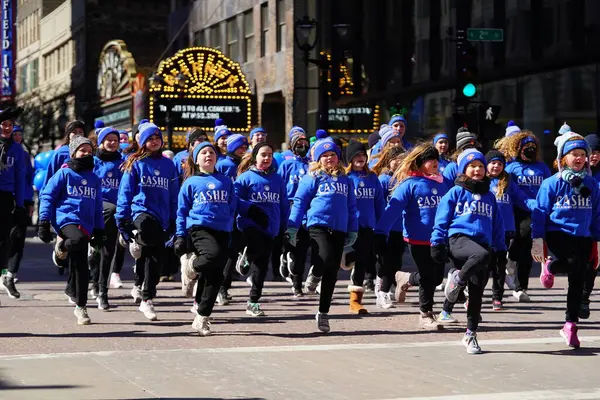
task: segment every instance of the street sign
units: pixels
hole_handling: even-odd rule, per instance
[[[504,41],[503,29],[497,29],[475,28],[467,28],[467,41],[487,41],[500,42]]]

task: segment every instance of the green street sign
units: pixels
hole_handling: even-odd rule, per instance
[[[500,42],[504,41],[503,29],[496,29],[474,28],[467,28],[467,41],[487,41]]]

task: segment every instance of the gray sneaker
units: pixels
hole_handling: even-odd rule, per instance
[[[449,272],[444,291],[445,295],[449,302],[456,303],[458,297],[461,291],[466,286],[458,284],[458,276],[459,270],[454,270]]]
[[[465,333],[462,340],[463,345],[466,347],[468,355],[469,354],[478,354],[482,353],[482,351],[478,343],[476,333],[472,332],[474,333]]]
[[[16,299],[20,298],[20,294],[16,288],[15,285],[15,280],[12,276],[4,275],[3,275],[0,280],[0,289],[5,290],[8,295],[11,298]]]
[[[321,277],[316,277],[313,273],[313,266],[311,266],[307,278],[305,282],[305,289],[307,293],[308,294],[313,295],[316,293],[318,285],[319,285],[321,281]]]
[[[81,307],[77,306],[74,310],[74,314],[77,318],[77,321],[78,325],[87,325],[91,323],[91,320],[88,315],[86,307]]]
[[[318,330],[324,333],[329,333],[330,331],[329,318],[327,313],[324,313],[318,312],[315,318],[317,322],[317,326]]]
[[[261,308],[260,303],[256,303],[248,302],[247,308],[246,310],[246,314],[254,317],[263,316],[265,315],[264,311]]]
[[[207,316],[196,315],[196,316],[191,327],[195,330],[202,336],[210,336],[211,334],[210,324],[209,317]]]

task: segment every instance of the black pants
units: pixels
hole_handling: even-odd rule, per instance
[[[307,253],[310,246],[310,239],[308,230],[302,227],[297,231],[296,242],[296,246],[292,247],[286,240],[284,244],[285,251],[290,252],[293,259],[294,260],[292,272],[293,276],[292,279],[294,289],[301,290],[307,258]]]
[[[4,269],[8,262],[10,247],[10,233],[13,223],[13,212],[15,208],[15,203],[13,194],[10,192],[0,191],[0,268]]]
[[[431,257],[430,246],[426,245],[416,245],[410,244],[409,248],[418,270],[419,282],[419,306],[421,312],[429,312],[433,310],[434,300],[434,294],[436,286],[440,284],[443,280],[445,264],[436,263]]]
[[[58,233],[63,240],[62,245],[63,249],[68,251],[68,256],[67,263],[69,267],[69,273],[65,293],[74,300],[79,307],[86,307],[88,296],[87,292],[89,280],[89,273],[87,256],[89,240],[89,236],[82,231],[77,225],[65,225]]]
[[[565,318],[566,322],[579,322],[579,312],[582,299],[583,290],[587,267],[592,249],[592,238],[577,237],[561,232],[550,231],[546,233],[546,242],[548,249],[555,257],[548,267],[553,274],[568,274],[567,308]]]
[[[494,301],[502,301],[504,293],[504,287],[506,276],[506,267],[507,263],[506,252],[492,252],[489,267],[492,277],[492,296]],[[510,247],[514,236],[514,232],[506,232],[505,242],[508,249]]]
[[[346,255],[346,263],[350,260],[354,259],[355,263],[354,270],[352,276],[352,284],[356,286],[363,286],[364,281],[367,270],[372,270],[373,255],[374,233],[373,228],[359,228],[357,239],[353,246],[354,251]]]
[[[22,260],[25,243],[27,227],[29,225],[29,221],[13,221],[13,225],[10,231],[10,247],[8,263],[8,271],[14,275],[18,272]]]
[[[233,229],[231,233],[230,239],[230,243],[228,249],[228,259],[226,265],[225,264],[224,277],[222,288],[223,290],[227,290],[231,289],[233,276],[236,272],[235,267],[242,245],[243,236],[241,232],[237,228],[236,224],[234,221]]]
[[[142,213],[135,219],[134,224],[138,231],[137,238],[138,243],[142,246],[142,253],[141,257],[136,264],[136,285],[142,286],[142,298],[144,301],[153,299],[156,295],[156,289],[160,276],[160,270],[163,259],[165,238],[166,234],[161,225],[154,217],[146,213]]]
[[[164,247],[164,261],[161,268],[160,276],[165,276],[167,277],[175,275],[181,266],[179,257],[177,257],[174,251],[174,247]]]
[[[377,274],[381,279],[381,291],[385,292],[389,292],[393,283],[395,282],[395,273],[401,270],[403,261],[403,255],[406,244],[405,244],[402,232],[398,231],[391,231],[388,240],[387,250],[384,256],[379,261]]]
[[[280,234],[273,238],[273,246],[270,259],[271,259],[271,268],[274,281],[282,278],[279,272],[280,258],[283,252],[283,234]]]
[[[346,233],[339,231],[334,231],[325,227],[309,227],[310,245],[312,252],[313,275],[317,277],[322,277],[319,304],[319,312],[324,313],[328,313],[330,308],[342,256]]]
[[[469,301],[467,311],[467,328],[472,331],[476,331],[478,327],[482,304],[483,292],[489,275],[488,268],[491,250],[488,246],[476,242],[464,235],[455,235],[449,238],[449,247],[450,253],[456,268],[461,270],[459,276],[464,276],[464,280],[467,282],[469,293]]]
[[[221,231],[217,231],[209,228],[197,228],[190,231],[190,238],[192,245],[195,250],[197,257],[193,265],[194,269],[198,275],[198,279],[195,300],[198,305],[198,314],[202,316],[211,316],[218,293],[224,278],[224,269],[227,262],[230,233]]]
[[[111,267],[117,246],[118,246],[118,231],[115,218],[116,207],[114,204],[107,202],[103,202],[103,214],[105,226],[105,233],[106,239],[100,252],[101,255],[98,281],[99,291],[100,295],[107,295],[108,291],[108,283],[111,271]]]
[[[589,305],[590,303],[590,296],[593,290],[598,270],[595,270],[591,262],[589,262],[586,269],[583,293],[582,294],[582,303]]]
[[[250,271],[249,275],[252,282],[252,286],[250,291],[249,298],[250,302],[257,303],[261,297],[265,279],[268,271],[269,260],[273,246],[273,237],[268,236],[257,229],[253,228],[247,228],[243,233],[244,246],[248,246],[246,255],[250,266]]]
[[[117,242],[117,245],[115,249],[115,254],[112,263],[112,272],[115,273],[120,274],[124,263],[125,253],[126,249],[119,244]]]
[[[515,207],[514,211],[515,215],[515,222],[516,228],[515,237],[509,251],[509,257],[516,265],[515,291],[528,290],[529,277],[532,267],[533,260],[531,254],[532,243],[531,232],[531,221],[530,214]]]

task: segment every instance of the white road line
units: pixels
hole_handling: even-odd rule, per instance
[[[530,400],[581,400],[596,399],[600,398],[600,388],[594,388],[590,389],[551,390],[515,392],[460,395],[429,397],[417,397],[390,399],[386,400],[476,400],[521,400],[525,399]]]
[[[174,353],[178,352],[193,353],[267,353],[290,352],[327,351],[352,350],[391,349],[413,348],[418,347],[424,348],[435,347],[463,346],[459,339],[455,341],[431,342],[403,343],[361,344],[310,345],[253,347],[209,348],[187,349],[147,349],[116,351],[81,352],[45,354],[5,355],[0,357],[0,361],[17,360],[60,358],[91,356],[108,356],[127,353]],[[563,343],[564,339],[557,337],[542,338],[506,339],[479,340],[480,344],[484,346],[496,346]],[[600,342],[600,336],[579,337],[581,342]]]

